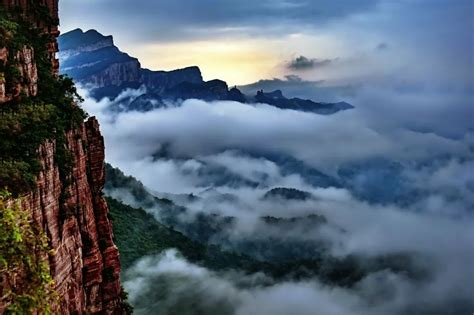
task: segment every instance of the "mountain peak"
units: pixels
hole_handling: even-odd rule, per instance
[[[82,34],[84,33],[82,29],[80,28],[76,28],[76,29],[69,31],[63,34],[63,35],[70,34],[68,35],[73,34]]]
[[[99,99],[106,97],[113,99],[119,95],[126,88],[136,89],[143,85],[147,88],[148,95],[131,104],[131,108],[141,110],[150,110],[162,105],[161,100],[183,100],[193,98],[209,101],[222,100],[227,100],[240,102],[255,101],[268,104],[283,109],[290,109],[321,114],[332,114],[339,111],[353,108],[350,104],[344,103],[333,104],[317,103],[310,100],[295,98],[287,98],[280,89],[269,92],[259,91],[254,98],[247,98],[237,87],[229,89],[227,83],[219,79],[204,82],[199,66],[192,66],[170,71],[158,71],[142,68],[138,60],[121,51],[114,44],[112,36],[105,36],[93,29],[86,31],[76,29],[59,36],[61,72],[68,75],[78,82],[85,83],[92,83],[95,87],[91,93],[92,97]],[[155,103],[151,99],[153,95],[159,96]]]
[[[69,32],[62,34],[58,40],[60,52],[64,52],[70,50],[76,50],[80,49],[83,51],[90,51],[105,47],[114,46],[113,36],[105,36],[94,29],[91,29],[85,32],[82,29],[78,28]]]

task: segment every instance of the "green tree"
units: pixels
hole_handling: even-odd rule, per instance
[[[51,314],[51,306],[58,302],[58,297],[54,290],[54,282],[51,276],[49,265],[47,258],[51,253],[46,235],[33,221],[29,212],[20,208],[20,201],[11,199],[11,195],[6,192],[0,192],[0,272],[1,276],[0,297],[0,304],[7,305],[6,314],[30,314],[34,311],[44,314]]]

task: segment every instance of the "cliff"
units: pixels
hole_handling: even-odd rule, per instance
[[[151,88],[168,88],[183,82],[188,82],[199,83],[203,82],[201,73],[198,67],[190,67],[167,72],[168,71],[153,71],[142,68],[140,62],[135,58],[130,56],[126,53],[122,52],[116,47],[112,36],[105,36],[94,30],[89,30],[84,32],[80,29],[76,29],[60,36],[59,41],[59,45],[60,51],[58,55],[61,61],[61,72],[66,73],[79,82],[86,83],[92,83],[100,88],[110,86],[120,86],[128,83],[133,84],[144,84]],[[131,73],[127,77],[123,77],[124,69]]]
[[[105,36],[93,30],[83,32],[79,29],[67,33],[62,37],[59,42],[61,49],[59,56],[63,73],[67,72],[76,82],[92,84],[97,87],[118,86],[139,82],[141,75],[141,67],[139,61],[120,51],[114,44],[112,36]],[[83,66],[77,67],[77,62],[84,63]],[[81,38],[80,42],[77,38]]]
[[[48,253],[36,253],[47,263],[57,301],[51,307],[53,314],[126,314],[126,307],[123,302],[120,280],[120,266],[118,250],[114,243],[111,223],[108,218],[109,210],[102,193],[105,178],[104,171],[104,143],[97,120],[93,117],[83,122],[81,111],[74,102],[75,90],[69,81],[57,76],[57,62],[55,58],[57,29],[54,19],[57,15],[57,1],[44,1],[43,8],[49,8],[51,21],[39,20],[30,6],[36,2],[28,1],[10,1],[2,0],[0,9],[4,15],[11,3],[23,10],[20,17],[0,15],[4,21],[16,18],[32,22],[39,32],[50,36],[43,42],[18,41],[19,36],[1,37],[0,48],[0,185],[19,197],[21,208],[25,210],[39,232],[47,237]],[[9,290],[19,295],[30,280],[27,273],[17,269],[14,277],[8,278],[9,265],[0,259],[0,314],[12,305],[14,296],[4,295]],[[3,28],[0,32],[4,34],[16,34]],[[28,33],[26,38],[41,38]],[[19,22],[17,32],[23,22]]]
[[[167,89],[164,93],[164,97],[168,99],[174,100],[183,99],[189,99],[193,98],[200,99],[208,101],[219,100],[227,100],[229,96],[229,90],[226,82],[219,80],[214,80],[198,84],[189,82],[183,82],[178,84],[171,88]]]
[[[91,84],[95,87],[92,92],[92,96],[98,99],[105,97],[114,98],[123,90],[127,88],[138,88],[144,84],[150,92],[161,95],[164,91],[184,82],[199,84],[204,83],[200,69],[194,66],[170,71],[154,71],[142,68],[139,60],[121,51],[115,46],[112,36],[105,36],[94,30],[83,32],[80,28],[59,36],[59,57],[61,61],[61,72],[70,76],[77,82],[85,84]]]
[[[220,80],[204,81],[199,67],[195,66],[169,71],[154,71],[142,68],[139,60],[121,51],[116,47],[112,36],[105,36],[94,30],[83,32],[80,28],[59,36],[59,57],[61,61],[61,72],[75,79],[76,81],[90,86],[90,95],[98,100],[107,97],[114,100],[123,90],[128,88],[137,89],[145,86],[146,92],[140,100],[129,105],[125,110],[134,110],[145,111],[164,106],[163,100],[180,100],[194,98],[209,100],[228,100],[245,101],[245,96],[235,88],[230,91],[226,82]]]
[[[70,184],[66,185],[61,179],[58,165],[56,160],[57,146],[56,141],[46,141],[38,150],[40,158],[41,170],[37,178],[37,187],[22,199],[22,208],[30,211],[35,222],[45,230],[54,254],[49,257],[50,268],[55,284],[55,290],[60,297],[59,304],[52,308],[61,314],[104,313],[115,314],[121,310],[120,262],[118,250],[113,241],[112,227],[108,217],[108,208],[102,194],[104,183],[104,144],[97,120],[92,117],[79,128],[66,133],[66,145],[72,157],[73,170]]]

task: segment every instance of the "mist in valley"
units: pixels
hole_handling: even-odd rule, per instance
[[[360,109],[328,116],[277,109],[264,104],[242,104],[234,102],[207,102],[195,100],[173,103],[146,113],[113,110],[115,101],[105,99],[98,103],[87,98],[85,108],[99,117],[108,147],[108,162],[140,180],[150,196],[171,200],[174,209],[157,202],[145,202],[136,197],[128,186],[107,188],[107,194],[135,207],[142,207],[156,219],[199,241],[217,245],[226,250],[241,253],[262,261],[286,263],[293,260],[336,261],[351,261],[362,276],[348,282],[334,283],[317,273],[307,273],[304,278],[291,275],[276,279],[263,273],[251,274],[238,270],[214,271],[190,262],[173,250],[141,259],[124,273],[125,285],[138,314],[160,309],[164,313],[194,313],[197,307],[204,315],[219,312],[231,314],[287,314],[292,311],[301,314],[400,314],[413,311],[425,314],[442,312],[457,314],[472,307],[473,251],[473,136],[469,133],[454,138],[403,128],[403,120],[394,129],[380,123],[383,117],[374,118]],[[129,100],[141,92],[130,90],[118,97]]]

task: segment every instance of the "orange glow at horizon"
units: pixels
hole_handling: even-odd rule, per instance
[[[249,40],[245,41],[218,41],[205,41],[186,43],[171,43],[141,46],[140,49],[134,49],[133,55],[139,59],[143,67],[153,70],[165,70],[167,71],[190,66],[199,66],[205,80],[221,79],[226,81],[230,86],[248,84],[263,78],[271,78],[280,74],[279,64],[281,64],[281,57],[271,51],[259,49],[258,41]]]

